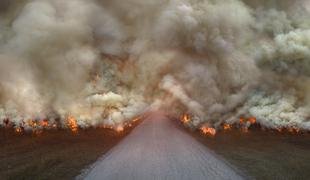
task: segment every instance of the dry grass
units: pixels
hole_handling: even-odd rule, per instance
[[[121,140],[126,135],[132,130],[127,128],[123,133],[118,133],[112,130],[106,129],[96,129],[80,130],[78,134],[73,134],[69,131],[62,130],[45,132],[39,136],[35,136],[31,134],[17,135],[11,130],[7,129],[0,129],[0,179],[14,179],[33,180],[38,179],[42,180],[47,179],[72,179],[79,174],[83,168],[92,163],[99,157],[105,153]]]
[[[218,133],[215,137],[204,136],[197,132],[191,132],[196,139],[204,144],[209,148],[246,174],[253,178],[261,180],[288,179],[309,179],[310,175],[310,134],[296,134],[282,133],[267,131],[256,130],[254,129],[247,133],[236,130]]]

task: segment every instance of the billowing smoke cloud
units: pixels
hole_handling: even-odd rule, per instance
[[[129,0],[125,2],[118,0],[113,1],[95,0],[26,0],[18,2],[0,1],[0,119],[10,119],[16,126],[27,126],[27,120],[34,119],[55,121],[59,120],[65,126],[68,117],[75,117],[79,126],[84,127],[106,125],[118,127],[148,109],[168,109],[173,113],[188,113],[195,117],[190,123],[194,128],[207,124],[216,127],[222,123],[234,123],[242,116],[254,116],[261,125],[272,128],[291,127],[310,129],[309,119],[310,115],[310,4],[307,0],[295,2],[291,1],[274,1],[208,0],[204,1],[194,0]]]

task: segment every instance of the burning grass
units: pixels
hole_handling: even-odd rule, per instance
[[[71,128],[69,129],[54,129],[44,130],[44,129],[26,132],[21,128],[4,128],[0,129],[0,177],[4,179],[56,179],[72,179],[80,173],[80,171],[88,165],[94,162],[97,158],[105,153],[131,131],[132,128],[135,127],[138,122],[134,120],[135,123],[129,125],[120,132],[114,130],[109,128],[98,128],[82,130],[75,126],[73,119],[69,124]]]
[[[310,148],[310,135],[308,132],[304,132],[297,128],[266,129],[257,124],[255,118],[245,118],[241,117],[238,124],[224,124],[216,131],[209,127],[205,126],[195,131],[189,131],[181,126],[179,127],[190,133],[199,141],[204,144],[231,164],[236,167],[244,173],[255,179],[273,180],[274,179],[309,179],[310,173],[310,156],[309,152]],[[251,126],[245,126],[247,124]]]
[[[252,129],[260,129],[263,131],[272,131],[280,133],[301,134],[307,134],[310,132],[309,131],[301,129],[297,127],[285,127],[273,129],[269,129],[265,127],[260,125],[257,121],[255,117],[240,117],[238,121],[232,124],[225,123],[219,124],[216,128],[206,123],[207,124],[201,124],[199,129],[198,130],[203,134],[209,136],[215,136],[218,132],[234,130],[239,130],[244,133],[248,132]],[[192,120],[192,117],[188,114],[183,114],[179,119],[179,121],[183,123],[185,126],[190,128],[192,127],[190,124]]]
[[[72,116],[68,116],[65,121],[65,123],[64,123],[59,120],[50,122],[50,121],[45,119],[31,120],[33,119],[24,120],[19,124],[14,123],[12,122],[8,119],[4,119],[3,121],[3,125],[0,124],[0,128],[9,129],[14,129],[15,133],[20,135],[31,132],[32,134],[39,135],[44,131],[49,130],[54,130],[65,129],[70,130],[73,134],[77,134],[79,131],[79,129],[85,129],[86,127],[83,128],[78,125],[76,118]],[[142,117],[136,117],[130,121],[128,121],[121,123],[117,125],[105,125],[105,124],[96,126],[105,129],[114,129],[115,131],[120,133],[124,131],[124,129],[128,127],[129,128],[133,126],[133,123],[135,123],[140,120],[141,120]],[[90,128],[92,127],[87,127]]]
[[[215,137],[211,138],[203,137],[196,133],[192,133],[198,140],[214,151],[246,174],[257,179],[273,180],[274,179],[308,179],[310,175],[310,156],[309,152],[310,146],[310,134],[294,134],[287,132],[283,133],[279,133],[275,131],[262,131],[258,129],[252,129],[246,133],[238,130],[234,130],[218,133]]]

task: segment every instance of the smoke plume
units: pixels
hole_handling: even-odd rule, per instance
[[[27,120],[47,120],[51,122],[58,121],[65,127],[68,117],[75,117],[79,127],[87,127],[104,125],[118,127],[149,109],[164,109],[174,113],[188,113],[194,117],[190,125],[198,128],[206,124],[216,127],[223,123],[235,123],[242,117],[256,117],[258,123],[269,128],[297,128],[310,130],[310,4],[308,0],[293,1],[229,0],[160,0],[156,1],[148,0],[107,1],[103,0],[31,0],[13,1],[5,0],[0,3],[0,125],[5,125],[5,120],[10,120],[16,126],[28,127]]]

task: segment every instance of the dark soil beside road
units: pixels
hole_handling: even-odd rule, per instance
[[[310,175],[310,136],[308,133],[294,134],[287,132],[280,133],[275,131],[263,131],[259,129],[253,129],[246,133],[236,129],[223,132],[219,132],[213,137],[207,136],[195,131],[191,133],[195,138],[233,165],[246,174],[256,179],[268,180],[281,179],[309,179]]]
[[[68,130],[46,131],[39,135],[34,135],[30,133],[26,134],[18,135],[11,129],[0,129],[0,179],[21,179],[25,180],[46,179],[73,179],[80,174],[82,169],[95,162],[97,158],[101,156],[109,150],[131,131],[135,125],[122,132],[117,132],[110,129],[95,129],[79,130],[76,135]]]

